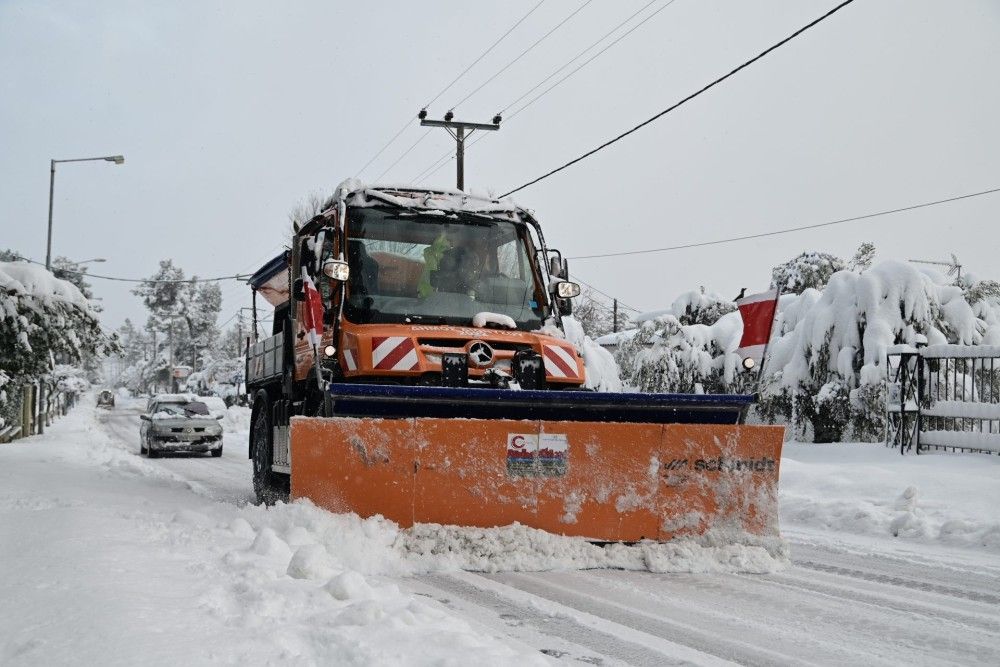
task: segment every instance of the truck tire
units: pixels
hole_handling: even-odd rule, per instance
[[[279,477],[272,469],[272,436],[273,432],[270,421],[270,405],[265,393],[261,392],[254,402],[256,408],[251,431],[252,458],[253,464],[253,485],[258,504],[272,505],[279,500],[283,500],[283,485]]]

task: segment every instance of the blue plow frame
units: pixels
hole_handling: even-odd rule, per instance
[[[485,388],[460,388],[425,386],[332,383],[327,386],[335,416],[409,418],[415,417],[603,422],[686,424],[741,424],[749,406],[756,401],[756,395],[610,393],[564,390],[512,390]]]

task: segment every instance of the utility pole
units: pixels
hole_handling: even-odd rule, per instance
[[[613,332],[618,333],[618,301],[616,297],[613,301]]]
[[[464,167],[465,141],[475,130],[494,131],[498,130],[502,118],[498,113],[492,120],[492,124],[457,121],[453,121],[454,112],[448,111],[445,115],[443,121],[427,120],[427,110],[422,108],[418,115],[422,126],[433,127],[444,127],[456,141],[457,183],[457,190],[464,190]]]
[[[169,383],[171,393],[176,393],[176,386],[174,376],[174,368],[173,345],[172,341],[173,319],[169,319],[168,332],[168,349],[169,359],[168,363]]]
[[[243,328],[242,311],[238,311],[237,318],[238,342],[238,346],[242,348],[243,342]],[[238,349],[237,354],[238,355],[242,353],[242,349]]]

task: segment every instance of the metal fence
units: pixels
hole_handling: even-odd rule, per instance
[[[886,408],[887,420],[886,445],[900,448],[901,453],[931,449],[939,449],[994,453],[1000,454],[1000,346],[934,345],[917,350],[897,351],[887,355],[887,375],[888,387]]]

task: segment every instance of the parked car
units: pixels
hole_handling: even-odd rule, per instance
[[[97,407],[112,408],[115,406],[115,396],[113,392],[107,389],[102,391],[98,394],[97,403]]]
[[[146,413],[141,415],[140,442],[140,453],[152,459],[165,452],[211,452],[213,457],[221,457],[223,449],[223,429],[218,420],[224,416],[223,412],[211,411],[204,401],[193,395],[179,394],[165,394],[151,397]]]

